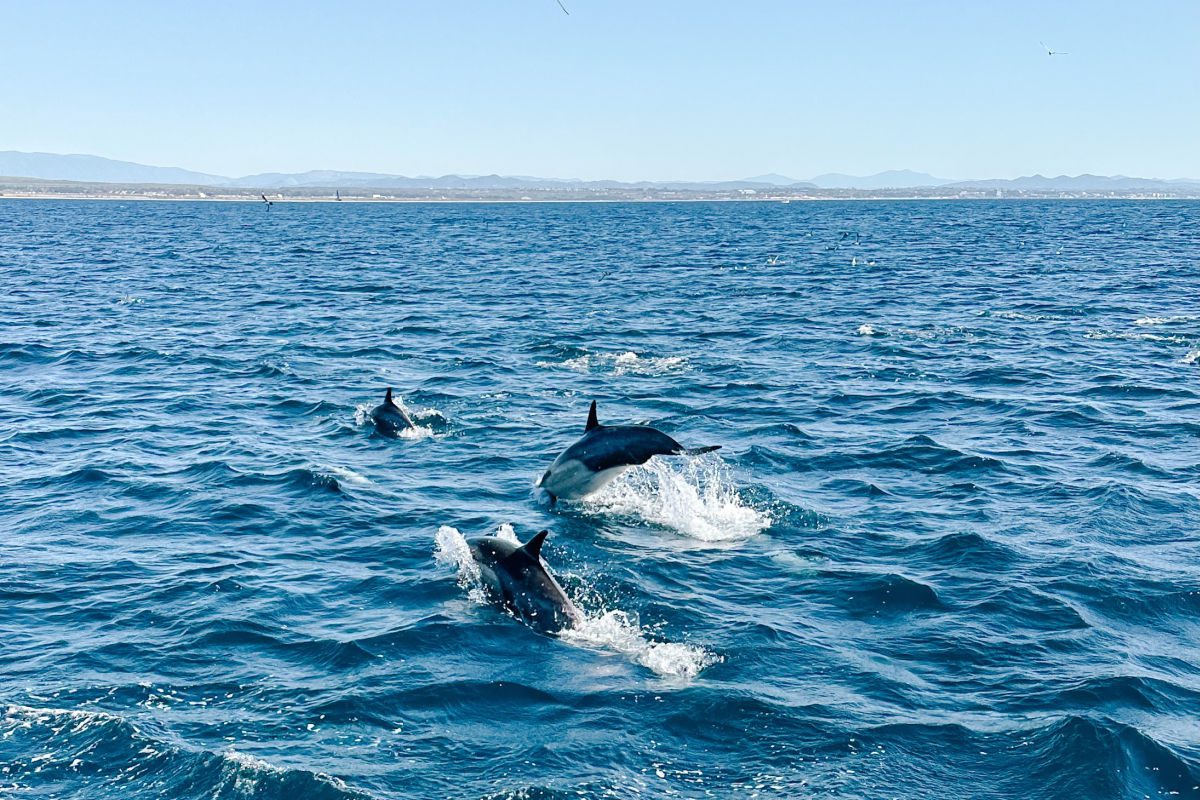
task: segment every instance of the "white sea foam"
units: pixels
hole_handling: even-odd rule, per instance
[[[213,794],[214,797],[224,797],[227,790],[235,797],[254,797],[262,794],[260,782],[263,778],[274,779],[288,774],[292,771],[261,759],[229,748],[220,754],[223,762],[221,766],[222,783]],[[325,784],[340,792],[349,794],[353,791],[340,779],[321,772],[312,772],[312,776],[317,782]]]
[[[369,485],[372,483],[369,479],[349,468],[340,466],[329,466],[325,468],[343,482],[361,485]]]
[[[721,661],[720,657],[698,646],[680,643],[655,641],[647,630],[638,624],[634,617],[621,610],[608,610],[598,616],[586,615],[586,621],[579,626],[562,631],[561,637],[568,642],[619,652],[662,677],[691,679],[695,677],[705,668]]]
[[[590,512],[628,515],[671,528],[697,540],[708,542],[729,542],[751,537],[770,526],[771,520],[768,515],[746,504],[739,495],[726,464],[715,453],[701,456],[677,458],[653,458],[644,465],[629,469],[594,496],[580,501],[580,506]]]
[[[432,424],[443,425],[446,420],[445,416],[435,408],[428,408],[417,410],[409,409],[400,397],[393,397],[394,401],[409,417],[414,422],[414,427],[405,429],[397,433],[398,438],[416,440],[439,436]],[[373,424],[371,417],[371,411],[379,404],[366,402],[357,404],[354,414],[355,425],[361,427]]]
[[[1085,338],[1097,340],[1151,341],[1178,344],[1186,344],[1189,340],[1185,337],[1141,332],[1128,332],[1104,330],[1086,332]]]
[[[1194,321],[1200,318],[1200,317],[1189,315],[1179,315],[1175,316],[1146,316],[1135,320],[1134,324],[1140,326],[1156,326]]]
[[[1191,351],[1182,359],[1182,363],[1187,364],[1193,364],[1200,361],[1200,349],[1196,349]]]
[[[48,727],[55,736],[66,731],[73,734],[82,732],[95,726],[121,721],[120,717],[106,712],[69,709],[42,709],[9,703],[4,710],[4,715],[0,720],[0,736],[6,739],[14,728],[29,729],[36,725],[43,725]]]
[[[618,609],[590,610],[587,606],[601,602],[589,587],[571,595],[588,594],[588,602],[584,603],[579,596],[571,596],[586,618],[578,627],[563,630],[560,635],[563,640],[573,644],[617,652],[663,677],[689,679],[695,677],[706,667],[719,662],[721,658],[699,646],[657,640],[653,632],[640,625],[633,615]],[[458,582],[472,602],[487,604],[487,598],[482,588],[479,568],[472,558],[465,537],[454,527],[442,525],[435,535],[435,559],[441,564],[456,569]],[[500,526],[495,535],[513,542],[518,541],[511,525],[505,524]]]
[[[658,357],[643,355],[630,351],[618,353],[588,353],[559,362],[539,361],[536,365],[543,368],[563,368],[583,373],[594,372],[604,372],[619,376],[626,375],[654,376],[682,372],[690,369],[686,358],[679,356],[670,356]]]
[[[985,310],[979,315],[1002,319],[1008,319],[1024,321],[1051,321],[1060,320],[1063,318],[1052,315],[1038,314],[1034,314],[1013,310]]]
[[[857,334],[861,336],[875,336],[877,333],[875,328],[869,324],[862,324],[857,330]]]

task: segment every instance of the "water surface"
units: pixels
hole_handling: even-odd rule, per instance
[[[206,798],[945,797],[1099,798],[1200,795],[1200,303],[1200,204],[1184,202],[871,202],[679,204],[275,204],[5,201],[0,211],[0,790],[37,798]],[[498,532],[524,539],[544,526],[553,531],[544,553],[590,622],[566,638],[543,637],[481,602],[461,564],[462,537]],[[724,444],[718,455],[651,462],[588,502],[548,507],[531,487],[556,453],[580,435],[593,397],[605,422],[650,421],[688,445]],[[365,413],[393,385],[421,426],[398,441],[375,436]]]

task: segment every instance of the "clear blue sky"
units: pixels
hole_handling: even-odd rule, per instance
[[[1200,177],[1200,0],[1122,2],[697,0],[565,0],[569,17],[551,0],[440,0],[376,2],[23,2],[0,0],[0,149],[78,152],[229,175],[322,168],[418,174],[493,173],[616,179],[722,179],[776,171],[801,179],[829,170],[861,174],[902,167],[958,178],[1090,172],[1154,177]],[[1048,57],[1038,41],[1069,55]]]

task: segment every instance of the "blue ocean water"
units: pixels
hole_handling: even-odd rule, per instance
[[[275,204],[9,201],[0,206],[0,794],[39,798],[575,798],[579,797],[1114,798],[1200,795],[1200,203],[1180,202],[868,202],[680,204]],[[463,537],[498,532],[524,539],[542,527],[552,530],[544,555],[590,621],[578,632],[547,638],[481,602],[462,558]],[[532,486],[556,453],[581,434],[592,398],[605,422],[649,421],[687,444],[723,444],[717,455],[650,461],[587,502],[549,507]],[[376,436],[365,413],[394,385],[420,427],[397,441]]]

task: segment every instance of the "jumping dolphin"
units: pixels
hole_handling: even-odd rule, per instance
[[[379,432],[386,436],[395,437],[401,431],[416,427],[407,413],[393,400],[392,387],[386,390],[385,401],[370,412],[370,416]]]
[[[554,633],[568,627],[576,626],[584,621],[583,615],[567,596],[539,555],[548,531],[542,530],[522,546],[494,536],[477,537],[468,541],[471,556],[478,566],[483,587],[490,600],[502,605],[516,617],[542,633]]]
[[[578,499],[597,492],[631,466],[643,464],[656,455],[694,455],[718,450],[720,445],[687,449],[665,433],[645,425],[604,426],[598,422],[596,401],[592,401],[585,434],[577,441],[560,454],[537,483],[555,502],[559,499]]]

